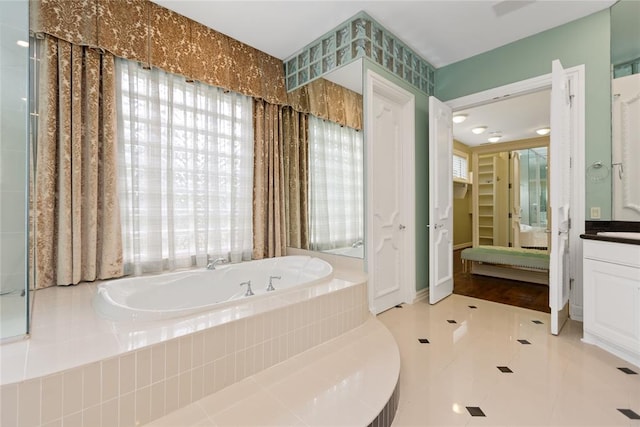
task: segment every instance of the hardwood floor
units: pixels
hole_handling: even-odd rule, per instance
[[[511,280],[478,275],[474,275],[462,272],[462,264],[460,258],[460,251],[454,251],[454,293],[505,304],[549,313],[549,286]]]

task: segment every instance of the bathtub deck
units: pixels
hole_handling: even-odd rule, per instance
[[[390,400],[399,380],[400,360],[398,348],[390,332],[376,319],[372,317],[362,325],[330,341],[263,371],[152,422],[149,426],[158,427],[223,426],[227,425],[260,426],[271,425],[294,426],[331,426],[335,425],[368,426],[390,402],[380,425],[390,425],[396,407]]]

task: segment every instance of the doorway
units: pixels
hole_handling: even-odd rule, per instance
[[[579,235],[584,232],[584,123],[584,65],[567,70],[562,69],[560,62],[556,60],[552,63],[553,73],[456,99],[446,103],[451,110],[456,112],[464,109],[486,104],[509,97],[518,96],[552,87],[552,95],[551,128],[556,129],[551,138],[551,154],[557,165],[564,165],[555,169],[564,173],[556,181],[562,184],[551,198],[552,222],[552,240],[549,273],[550,282],[549,305],[551,309],[551,332],[557,335],[571,308],[572,317],[579,320],[582,315],[582,247]],[[447,142],[432,140],[430,144],[447,144]],[[435,118],[430,114],[430,125]],[[433,253],[429,256],[443,256]],[[573,217],[570,222],[569,211]],[[452,251],[446,255],[452,257]],[[431,281],[430,288],[435,284]],[[451,139],[448,144],[454,144]]]
[[[403,302],[412,303],[416,293],[415,227],[415,102],[414,95],[385,79],[369,69],[366,76],[365,96],[366,140],[365,148],[366,170],[366,226],[365,245],[366,255],[365,264],[368,275],[369,308],[372,313],[377,314]]]

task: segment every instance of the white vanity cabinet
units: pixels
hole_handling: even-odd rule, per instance
[[[585,239],[583,247],[584,334],[583,341],[600,347],[635,365],[640,367],[640,245]]]

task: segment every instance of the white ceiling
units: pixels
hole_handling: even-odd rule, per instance
[[[605,9],[614,4],[616,0],[508,0],[504,1],[476,0],[350,1],[297,0],[281,1],[260,0],[256,1],[182,0],[151,0],[157,3],[280,59],[287,58],[363,10],[403,41],[425,59],[437,68],[462,60]],[[490,131],[502,131],[502,142],[535,137],[535,129],[549,125],[549,92],[545,91],[482,106],[458,113],[469,113],[465,123],[454,125],[454,137],[465,144],[472,146],[486,143]],[[325,77],[337,83],[362,93],[361,60],[333,72]],[[472,134],[469,129],[479,125],[489,126],[487,132],[478,136]]]
[[[464,1],[451,0],[403,1],[331,1],[313,0],[279,1],[262,0],[254,1],[235,0],[231,1],[207,0],[151,0],[157,3],[280,59],[288,57],[359,12],[363,10],[402,40],[436,68],[464,59],[610,7],[616,0],[571,0],[567,1],[545,0],[517,0],[495,1],[486,0]]]
[[[465,122],[453,125],[455,139],[469,146],[476,146],[488,143],[487,139],[492,132],[497,132],[503,137],[497,142],[501,143],[537,137],[536,130],[545,127],[549,127],[550,111],[550,90],[544,90],[483,105],[469,109],[457,111],[454,114],[467,114]],[[484,125],[488,128],[484,133],[477,135],[472,133],[471,129]]]

